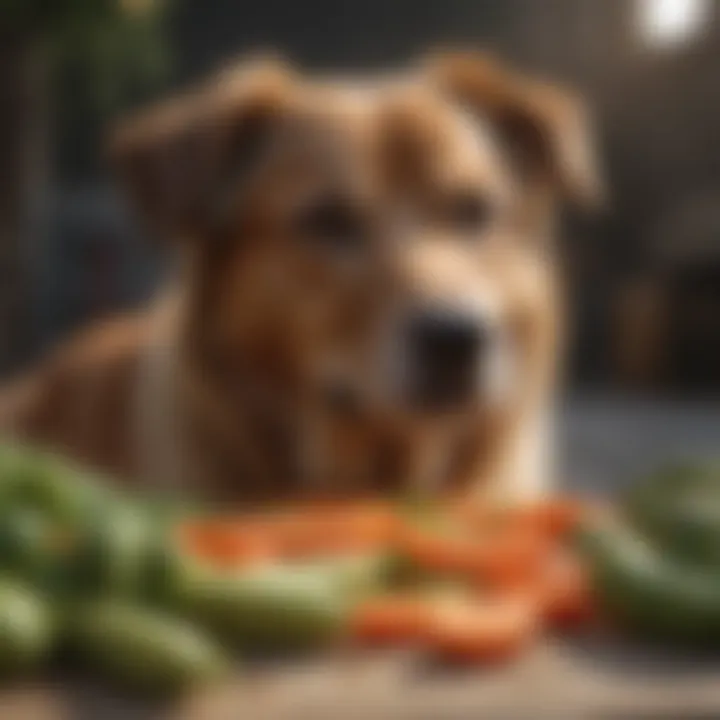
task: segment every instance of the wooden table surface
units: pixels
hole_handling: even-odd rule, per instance
[[[378,720],[528,719],[659,718],[685,720],[692,718],[720,718],[720,657],[692,657],[614,639],[605,635],[572,640],[547,640],[510,668],[488,672],[451,673],[427,667],[417,657],[401,653],[328,657],[268,667],[246,667],[238,671],[236,680],[170,707],[132,702],[93,685],[67,680],[49,681],[0,693],[0,720],[360,720],[371,718]],[[586,490],[613,492],[632,480],[637,473],[662,462],[684,456],[720,456],[720,407],[709,405],[652,405],[603,400],[598,402],[577,403],[566,409],[563,434],[565,476],[571,485]]]
[[[11,720],[360,720],[447,720],[471,718],[547,720],[589,720],[595,718],[665,718],[669,720],[696,718],[720,718],[720,658],[684,657],[654,648],[642,648],[603,637],[561,642],[549,640],[505,670],[454,672],[426,666],[417,657],[401,653],[366,654],[352,658],[323,658],[270,668],[243,668],[234,680],[172,705],[152,704],[127,700],[100,687],[67,680],[40,683],[32,687],[15,689],[0,696],[0,718]]]

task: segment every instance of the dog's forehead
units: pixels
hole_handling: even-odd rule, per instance
[[[392,129],[404,130],[410,133],[420,131],[428,142],[436,143],[436,150],[441,146],[464,145],[468,150],[478,146],[487,146],[491,131],[482,118],[473,116],[428,85],[413,78],[387,76],[376,78],[335,78],[306,83],[299,95],[298,109],[302,115],[314,117],[319,123],[337,127],[351,133],[364,129],[368,132],[381,135]],[[486,153],[488,147],[479,147]]]
[[[324,155],[353,155],[366,161],[377,158],[382,162],[395,145],[403,145],[404,150],[428,162],[433,171],[441,176],[446,174],[505,187],[508,183],[502,151],[492,125],[481,116],[470,112],[415,76],[384,76],[380,77],[335,77],[303,82],[296,90],[294,101],[288,120],[284,148],[291,146]]]

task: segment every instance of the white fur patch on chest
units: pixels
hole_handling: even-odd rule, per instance
[[[187,486],[192,472],[191,453],[183,438],[177,389],[179,365],[178,350],[175,333],[179,299],[172,294],[161,299],[153,311],[157,332],[151,333],[151,340],[141,364],[137,386],[137,394],[135,402],[136,432],[135,441],[137,474],[147,487],[168,490]]]

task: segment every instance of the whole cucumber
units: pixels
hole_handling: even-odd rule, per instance
[[[5,676],[29,672],[38,668],[49,656],[54,648],[56,636],[56,623],[48,603],[27,587],[13,580],[2,578],[0,582],[0,675]]]
[[[180,692],[191,686],[216,679],[224,673],[228,666],[227,658],[222,650],[209,635],[186,621],[136,606],[116,601],[100,600],[79,607],[75,618],[71,622],[70,640],[80,656],[91,669],[99,670],[107,679],[131,690],[160,694]]]
[[[602,607],[611,615],[627,626],[657,639],[708,645],[720,645],[720,572],[715,569],[708,571],[676,560],[660,552],[645,539],[626,527],[615,522],[599,524],[582,532],[579,545],[588,560],[595,591]]]
[[[709,571],[720,571],[720,503],[717,498],[707,498],[703,495],[679,498],[675,504],[661,512],[646,512],[638,522],[638,526],[647,537],[666,553],[682,562],[686,562]]]
[[[147,526],[145,518],[131,506],[119,506],[89,520],[77,530],[76,541],[71,560],[71,582],[76,592],[82,595],[103,595],[119,597],[134,597],[140,593],[150,546],[150,530]]]
[[[111,493],[107,484],[97,475],[76,467],[66,460],[49,452],[19,445],[13,445],[0,448],[0,509],[28,508],[41,512],[53,521],[65,523],[77,522],[103,505],[110,504]]]
[[[191,588],[204,576],[205,566],[201,561],[183,552],[172,532],[172,528],[161,527],[152,530],[148,536],[141,576],[139,597],[145,602],[172,612],[179,608],[187,588]]]
[[[699,567],[720,568],[720,474],[717,467],[708,463],[692,465],[688,464],[670,466],[648,477],[635,488],[626,498],[622,508],[631,525],[643,534],[661,551],[683,562],[695,564]]]
[[[292,571],[300,573],[306,572],[313,577],[327,581],[351,602],[388,589],[388,585],[392,575],[392,560],[388,553],[373,553],[368,554],[323,558],[296,566],[291,566]]]
[[[181,604],[188,615],[214,629],[237,645],[255,650],[293,650],[306,649],[327,643],[342,631],[349,603],[345,590],[337,580],[329,578],[324,571],[312,571],[308,568],[266,567],[236,577],[207,572],[204,578],[198,578],[185,591]]]
[[[26,580],[35,581],[45,564],[48,546],[50,528],[44,516],[34,510],[23,508],[19,508],[13,511],[6,511],[0,515],[0,571],[22,577]]]
[[[633,518],[633,522],[642,521],[646,515],[652,516],[671,511],[678,501],[684,498],[702,496],[713,502],[720,502],[720,466],[714,463],[685,462],[668,465],[648,475],[635,484],[625,496],[622,503],[623,510]]]

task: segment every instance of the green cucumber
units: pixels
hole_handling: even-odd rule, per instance
[[[186,590],[180,604],[188,616],[210,627],[238,646],[254,650],[304,650],[328,643],[342,631],[349,606],[347,595],[334,578],[329,577],[327,571],[314,571],[304,568],[270,566],[235,576],[206,573],[205,578],[197,578]]]
[[[705,570],[678,561],[660,552],[639,534],[615,523],[607,523],[586,529],[581,533],[579,547],[588,560],[595,591],[601,606],[611,615],[628,627],[658,639],[700,644],[720,644],[720,573],[717,569]]]
[[[720,466],[712,462],[699,463],[684,462],[671,464],[652,473],[639,481],[625,496],[622,504],[625,511],[636,521],[642,522],[646,515],[652,516],[671,511],[679,499],[701,495],[714,502],[720,502]]]
[[[117,597],[132,597],[137,595],[141,590],[149,550],[150,532],[144,517],[131,506],[119,506],[87,521],[76,533],[70,560],[71,587],[80,595],[105,595]]]
[[[622,505],[622,509],[630,524],[647,537],[651,543],[661,551],[683,562],[695,564],[699,567],[720,568],[720,474],[717,467],[708,463],[692,465],[673,465],[650,476],[629,493]]]
[[[51,453],[17,445],[0,447],[0,509],[11,510],[19,507],[32,509],[44,514],[53,521],[65,523],[77,522],[109,502],[112,494],[104,481],[97,475],[76,467],[68,461]]]
[[[323,558],[296,566],[289,566],[293,570],[306,572],[316,578],[324,578],[351,602],[387,589],[391,576],[392,567],[390,556],[386,553],[374,553],[368,554]]]
[[[56,623],[48,603],[29,588],[13,580],[3,577],[0,581],[0,676],[6,676],[27,673],[36,670],[48,659],[54,648],[56,636]]]
[[[36,510],[25,508],[18,508],[13,511],[7,511],[0,516],[0,571],[36,584],[44,585],[47,573],[53,563],[52,558],[53,531],[45,516]]]
[[[184,620],[125,603],[101,600],[78,607],[76,616],[71,623],[71,642],[78,654],[92,670],[100,671],[108,680],[130,690],[161,694],[181,692],[189,687],[214,680],[223,675],[229,665],[226,655],[217,643],[202,630]]]

